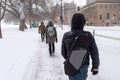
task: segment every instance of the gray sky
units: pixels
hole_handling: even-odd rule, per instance
[[[69,2],[74,1],[77,5],[78,6],[84,6],[86,4],[86,0],[66,0],[64,1]]]

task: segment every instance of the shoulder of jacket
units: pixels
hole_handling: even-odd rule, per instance
[[[70,37],[72,37],[70,36],[74,33],[70,31],[65,33],[64,33],[63,37],[64,39]]]
[[[89,31],[82,31],[85,33],[89,35],[90,36],[92,36],[92,33]]]
[[[69,31],[63,34],[66,36],[69,35],[73,33],[72,31]]]

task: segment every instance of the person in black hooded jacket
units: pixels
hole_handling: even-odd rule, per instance
[[[91,71],[93,75],[96,75],[98,73],[99,63],[99,55],[97,46],[94,38],[90,32],[86,31],[83,30],[84,26],[86,22],[84,15],[80,13],[75,13],[72,18],[71,23],[71,31],[67,32],[63,35],[61,50],[61,53],[65,60],[67,59],[69,54],[68,53],[70,50],[70,48],[72,44],[73,38],[75,37],[82,32],[87,32],[89,34],[90,40],[89,50],[88,51],[87,56],[83,64],[78,73],[74,76],[69,76],[69,80],[85,80],[87,79],[87,75],[89,63],[89,56],[91,56],[92,62],[92,67]]]

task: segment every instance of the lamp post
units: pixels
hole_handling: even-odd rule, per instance
[[[61,0],[61,15],[60,15],[61,27],[63,30],[63,1]]]
[[[2,34],[1,27],[1,5],[0,7],[0,38],[2,38]],[[0,1],[0,6],[1,4],[1,0]]]

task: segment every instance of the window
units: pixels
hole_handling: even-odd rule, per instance
[[[110,5],[110,9],[112,9],[112,5]]]
[[[114,14],[114,20],[116,20],[116,14]]]
[[[117,8],[117,5],[114,5],[114,8]]]
[[[100,5],[100,9],[102,9],[102,5]]]
[[[102,16],[101,14],[99,19],[102,20]]]
[[[110,19],[110,15],[111,14],[107,13],[106,18],[108,21]]]
[[[91,14],[91,19],[92,17],[92,12]]]
[[[95,17],[94,15],[94,19],[95,21]]]
[[[109,7],[107,6],[109,5],[105,5],[105,8]]]

